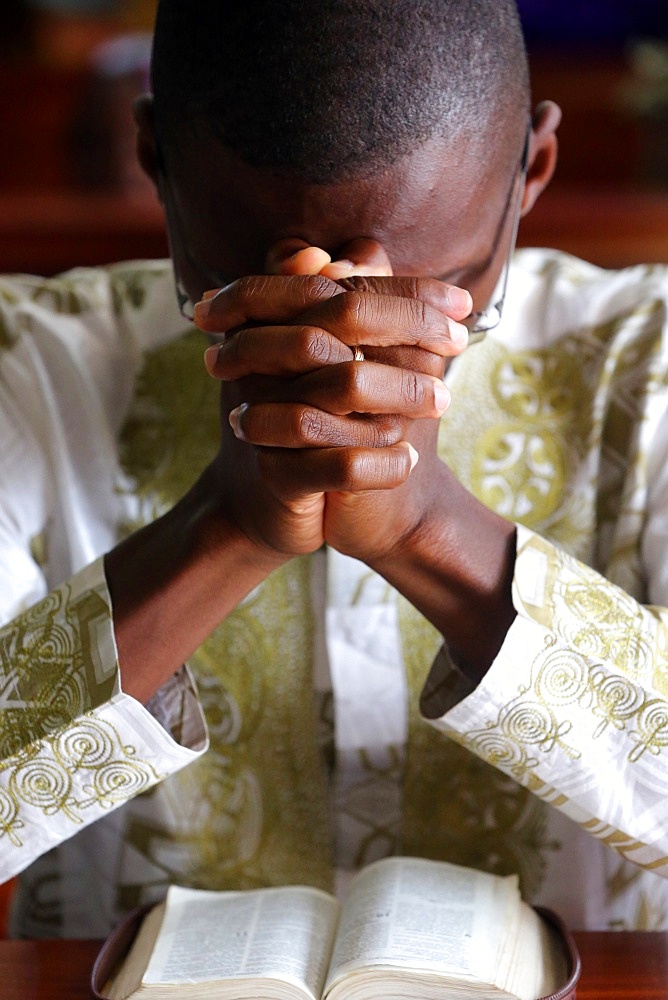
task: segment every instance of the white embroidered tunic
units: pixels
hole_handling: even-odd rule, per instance
[[[484,342],[465,352],[447,374],[454,401],[442,421],[441,454],[477,497],[520,525],[514,595],[518,616],[484,682],[473,691],[441,650],[422,695],[422,715],[408,692],[421,690],[439,644],[430,626],[365,566],[327,550],[289,565],[251,595],[193,660],[199,696],[184,670],[145,709],[120,691],[110,604],[99,557],[127,531],[163,511],[188,487],[215,449],[216,389],[200,363],[204,342],[184,328],[175,306],[167,261],[77,271],[50,281],[19,277],[0,279],[0,829],[0,879],[24,870],[13,926],[23,934],[100,935],[132,904],[161,895],[168,881],[237,886],[301,878],[322,885],[332,859],[339,876],[385,852],[428,853],[497,870],[519,870],[527,896],[558,909],[574,927],[668,927],[668,559],[668,385],[668,269],[656,266],[609,273],[549,251],[521,251],[515,258],[504,323]],[[311,736],[314,685],[323,729]],[[210,432],[201,431],[204,410],[214,416]]]

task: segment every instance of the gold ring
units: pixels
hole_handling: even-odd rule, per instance
[[[365,361],[365,356],[361,347],[356,345],[353,352],[353,361]]]

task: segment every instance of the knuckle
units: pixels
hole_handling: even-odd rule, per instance
[[[306,275],[294,276],[285,280],[293,282],[291,286],[298,312],[306,312],[312,308],[316,309],[324,303],[340,297],[341,289],[334,280],[322,275],[316,274],[314,275]]]
[[[343,491],[354,491],[368,485],[372,478],[371,471],[371,458],[368,452],[356,450],[341,451],[340,466],[340,478]]]
[[[363,409],[365,404],[365,390],[367,382],[367,376],[360,364],[347,365],[341,375],[343,382],[341,400],[345,400],[347,404],[346,408],[349,412],[354,410]]]
[[[386,447],[397,443],[403,439],[405,431],[404,421],[393,415],[381,417],[373,421],[372,428],[372,441],[373,447],[380,448]]]
[[[363,275],[351,275],[350,277],[340,280],[339,284],[343,287],[352,292],[364,293],[369,292],[374,292],[376,287],[373,279]]]
[[[414,322],[418,332],[429,329],[431,325],[431,316],[429,308],[423,298],[417,298],[412,300]]]
[[[354,450],[346,447],[331,447],[326,449],[326,458],[322,465],[322,481],[326,489],[341,491],[351,491],[357,488],[354,472]]]
[[[387,447],[378,449],[368,448],[343,448],[335,450],[330,468],[336,489],[348,492],[391,489],[401,484],[406,478],[410,469],[404,449]]]
[[[416,277],[408,277],[406,280],[404,295],[412,300],[419,301],[423,292],[423,280]]]
[[[430,326],[429,313],[425,302],[418,298],[402,296],[398,304],[399,313],[398,320],[408,344],[418,344],[423,338],[425,332]]]
[[[338,305],[340,320],[347,326],[363,326],[366,314],[366,297],[356,292],[340,294]]]
[[[409,371],[404,371],[402,378],[402,396],[410,405],[415,406],[421,403],[424,397],[424,392],[422,382],[416,373]]]
[[[310,445],[317,444],[321,442],[323,438],[324,428],[324,415],[322,411],[309,407],[303,407],[298,413],[297,418],[296,435],[300,442]]]
[[[319,299],[328,298],[340,291],[335,281],[323,275],[316,274],[314,275],[304,275],[299,277],[306,301],[308,302],[314,299]]]
[[[289,296],[293,303],[293,308],[302,310],[313,304],[339,294],[341,290],[333,280],[322,275],[278,276],[277,275],[245,275],[235,281],[237,303],[246,310],[262,296],[281,296],[280,289],[289,289]]]
[[[439,294],[441,282],[431,277],[416,278],[415,291],[416,297],[427,303]]]
[[[384,466],[385,485],[390,488],[395,487],[404,482],[410,470],[410,461],[407,453],[405,449],[392,448],[386,450],[385,455],[386,460]]]
[[[331,335],[325,330],[317,326],[307,325],[300,328],[298,335],[299,341],[299,349],[304,358],[317,366],[327,364],[336,359],[333,355],[333,345]]]

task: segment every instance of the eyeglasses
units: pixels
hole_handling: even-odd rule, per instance
[[[185,262],[202,291],[226,287],[235,279],[212,269],[193,255],[183,234],[179,213],[173,203],[169,184],[165,184],[163,191],[163,201],[168,224],[168,234],[171,252],[176,294],[179,309],[184,318],[192,322],[194,318],[194,308],[195,304],[186,291],[181,275],[181,261]]]
[[[482,310],[473,313],[463,321],[469,332],[469,345],[482,340],[488,332],[498,326],[501,321],[506,295],[512,258],[515,248],[521,215],[522,198],[527,171],[529,143],[531,127],[527,131],[518,174],[514,178],[498,228],[501,235],[512,205],[513,218],[510,244],[503,268],[496,286],[499,295],[494,296],[495,301]],[[181,314],[191,322],[194,317],[194,303],[188,294],[181,276],[181,267],[185,264],[190,271],[195,282],[204,290],[225,287],[236,278],[216,271],[195,257],[190,250],[182,229],[180,214],[173,203],[170,187],[167,182],[163,194],[166,215],[168,222],[174,272],[176,296]],[[166,182],[165,168],[161,165],[161,174]]]
[[[505,262],[495,290],[499,293],[493,297],[494,301],[483,310],[473,313],[463,321],[469,332],[468,346],[484,339],[488,332],[496,328],[501,321],[507,290],[512,258],[515,250],[521,215],[522,199],[528,166],[528,159],[531,124],[528,125],[518,174],[514,179],[499,226],[499,233],[503,230],[511,205],[513,214],[511,237]]]

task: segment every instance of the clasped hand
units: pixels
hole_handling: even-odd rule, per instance
[[[222,290],[207,292],[194,317],[201,329],[221,340],[206,352],[207,369],[221,384],[221,447],[214,466],[222,511],[253,543],[285,557],[313,551],[325,542],[346,553],[368,561],[383,557],[415,530],[436,501],[442,478],[436,451],[438,420],[448,406],[449,394],[442,380],[449,360],[465,348],[468,334],[460,322],[472,309],[468,293],[433,279],[395,277],[381,245],[361,238],[344,248],[345,259],[332,262],[326,252],[297,240],[282,241],[273,248],[267,261],[268,274],[241,278]],[[362,346],[364,361],[353,360],[356,346]]]

